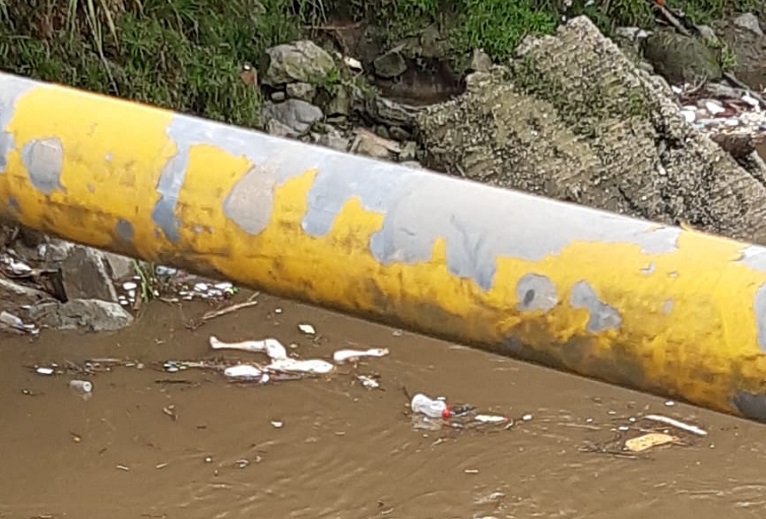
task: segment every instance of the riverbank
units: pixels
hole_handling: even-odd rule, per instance
[[[269,46],[305,38],[342,51],[344,46],[364,40],[362,61],[370,61],[396,47],[423,73],[412,73],[417,88],[428,89],[427,81],[416,82],[424,77],[438,76],[437,85],[455,83],[469,65],[472,51],[481,47],[494,61],[507,59],[524,35],[552,33],[561,19],[585,13],[607,34],[620,26],[654,27],[655,21],[651,3],[644,0],[592,2],[566,2],[527,0],[520,2],[463,0],[456,2],[441,0],[419,0],[362,2],[354,0],[233,0],[229,2],[206,0],[195,2],[144,0],[71,0],[67,2],[45,1],[34,7],[22,0],[6,0],[0,3],[0,47],[4,71],[118,96],[237,125],[261,128],[261,93],[240,77],[245,65],[257,66]],[[708,23],[738,11],[764,12],[764,0],[725,2],[718,0],[695,0],[676,4],[696,23]]]

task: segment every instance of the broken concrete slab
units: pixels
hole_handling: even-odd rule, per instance
[[[555,35],[524,40],[509,67],[495,66],[488,72],[469,75],[467,92],[455,100],[430,107],[417,115],[419,136],[427,154],[427,165],[452,174],[601,209],[670,224],[685,223],[702,230],[766,245],[766,181],[766,171],[755,162],[749,171],[684,119],[666,82],[639,69],[612,41],[602,35],[589,19],[581,16],[560,27]]]

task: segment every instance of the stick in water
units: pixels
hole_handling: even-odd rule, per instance
[[[704,430],[696,426],[688,424],[672,418],[661,415],[653,415],[655,414],[645,416],[646,419],[666,424],[696,435],[702,436],[706,436],[708,433]]]

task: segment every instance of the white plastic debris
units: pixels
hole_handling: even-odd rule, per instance
[[[71,380],[69,383],[69,387],[81,394],[90,394],[93,390],[93,386],[92,382],[85,380]]]
[[[725,112],[725,108],[715,101],[708,100],[704,103],[706,108],[709,113],[715,116],[721,113]]]
[[[298,325],[299,330],[305,334],[309,335],[313,335],[317,334],[315,329],[312,325],[304,323],[302,323]]]
[[[474,417],[474,420],[483,423],[492,424],[496,424],[508,422],[509,420],[507,417],[498,415],[479,414]]]
[[[451,411],[446,401],[432,399],[420,392],[412,397],[410,407],[413,412],[424,415],[430,418],[436,418],[449,419],[451,415]]]
[[[38,374],[42,375],[49,376],[54,374],[54,369],[47,367],[39,367],[35,370]]]
[[[216,336],[211,336],[209,342],[212,349],[231,349],[250,352],[265,353],[273,360],[278,360],[287,359],[287,352],[285,347],[277,339],[269,338],[262,340],[251,340],[232,343],[227,343],[220,340]]]
[[[21,276],[26,275],[31,273],[33,269],[25,263],[11,259],[8,264],[9,269],[13,274]]]
[[[280,421],[271,421],[271,424],[274,428],[279,429],[283,427],[284,426],[284,422]]]
[[[380,387],[380,383],[375,379],[371,377],[363,375],[359,375],[357,378],[365,388],[370,389],[377,389]]]
[[[533,419],[533,415],[531,414],[526,414],[522,416],[522,420],[525,421],[530,421]]]
[[[742,96],[742,101],[743,101],[752,107],[756,109],[760,107],[760,103],[758,100],[746,93]]]
[[[241,364],[233,366],[224,369],[224,375],[229,378],[250,381],[257,381],[261,383],[269,382],[270,378],[268,374],[254,366],[246,364]]]
[[[138,285],[137,283],[132,281],[127,281],[129,282],[124,282],[122,286],[126,291],[134,291],[137,289]]]
[[[301,360],[289,358],[274,359],[266,368],[270,370],[286,373],[326,374],[332,372],[334,368],[333,364],[322,360],[315,359]]]
[[[345,349],[334,352],[333,357],[334,362],[339,364],[351,361],[355,361],[362,357],[382,357],[389,354],[389,350],[386,348],[373,348],[366,350],[359,350]]]

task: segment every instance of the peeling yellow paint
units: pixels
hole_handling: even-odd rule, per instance
[[[114,249],[116,224],[121,218],[133,224],[135,254],[150,259],[174,257],[176,262],[208,273],[211,269],[237,282],[351,312],[392,319],[426,332],[548,362],[582,374],[680,397],[709,408],[737,413],[730,400],[740,390],[763,395],[766,361],[758,345],[753,303],[758,288],[766,282],[766,275],[737,262],[745,245],[685,229],[679,236],[676,251],[663,254],[645,254],[636,244],[575,241],[556,254],[537,262],[498,256],[493,287],[486,292],[471,279],[458,278],[448,270],[446,240],[436,239],[430,260],[414,264],[383,265],[370,253],[370,238],[382,228],[385,215],[367,211],[356,197],[345,201],[328,235],[318,238],[307,235],[301,227],[318,170],[301,171],[274,188],[270,223],[262,233],[252,236],[238,227],[222,210],[225,198],[252,167],[263,167],[210,144],[191,146],[184,184],[178,196],[176,215],[180,222],[180,243],[171,244],[161,236],[150,215],[159,197],[156,188],[163,167],[178,150],[165,132],[174,115],[162,111],[54,87],[39,87],[18,100],[9,129],[14,134],[15,148],[9,155],[9,174],[0,176],[0,201],[15,197],[23,211],[18,219],[28,226],[101,248]],[[60,138],[66,154],[60,182],[66,190],[45,197],[31,186],[19,154],[25,143],[52,136]],[[585,279],[603,302],[616,310],[622,319],[620,327],[595,334],[587,332],[589,312],[569,305],[574,285]],[[529,272],[544,276],[555,285],[559,302],[551,311],[519,312],[516,285]],[[512,351],[514,341],[525,349]]]

